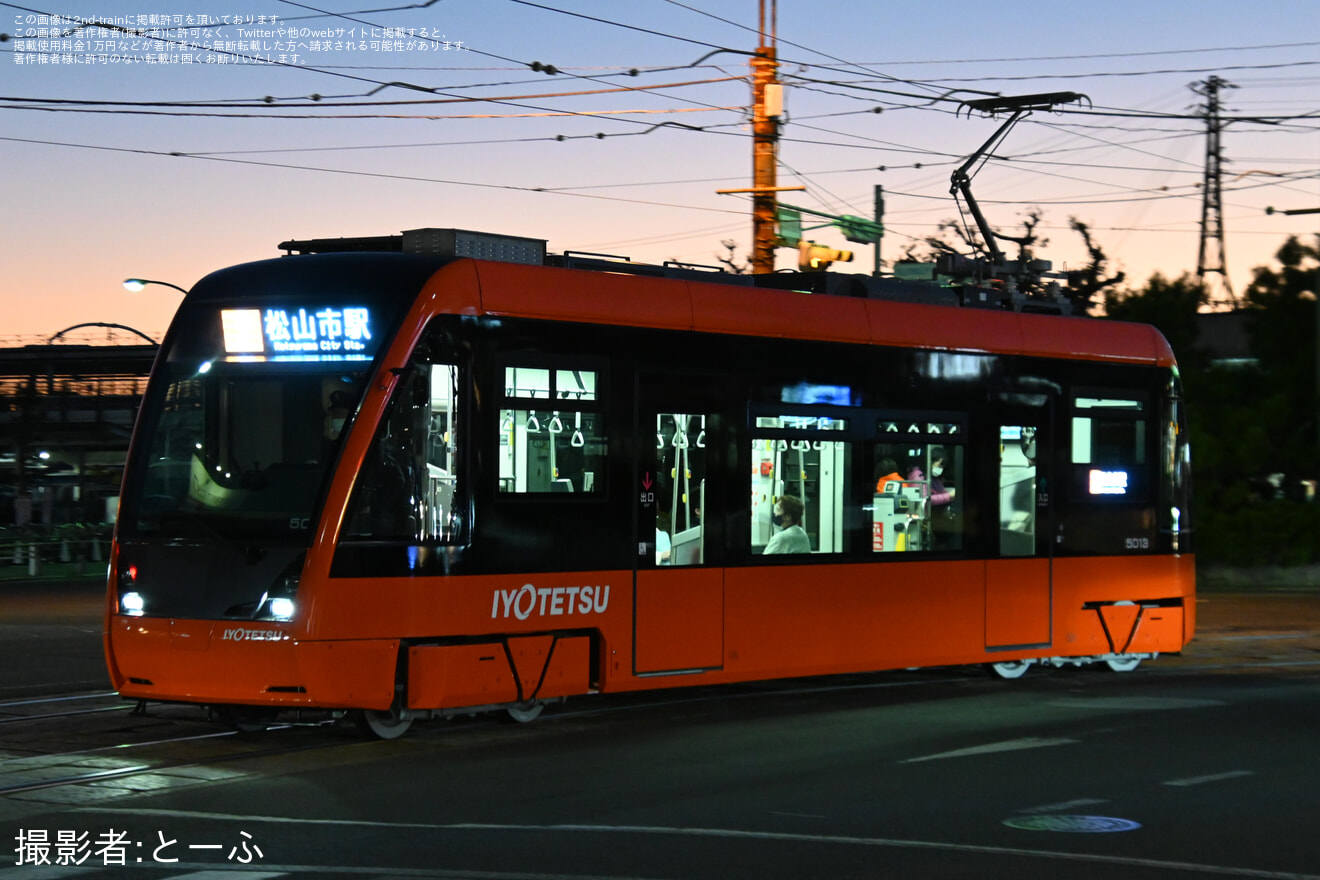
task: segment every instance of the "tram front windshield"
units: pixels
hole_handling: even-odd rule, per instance
[[[145,455],[138,458],[126,499],[128,524],[137,536],[197,536],[198,528],[232,539],[259,537],[305,537],[324,482],[334,465],[344,428],[358,404],[368,362],[282,363],[168,362],[165,382],[159,383],[136,439]]]
[[[181,306],[154,370],[136,427],[121,503],[119,526],[122,537],[228,541],[305,544],[310,540],[312,520],[338,456],[341,439],[354,417],[378,348],[394,331],[402,301],[365,293],[340,263],[277,261],[229,270],[202,280]],[[327,267],[343,277],[342,290],[323,278]]]

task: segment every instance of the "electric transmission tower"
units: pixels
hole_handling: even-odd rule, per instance
[[[1233,84],[1213,75],[1206,80],[1191,85],[1192,91],[1206,100],[1199,108],[1205,116],[1207,129],[1206,153],[1197,270],[1197,276],[1204,282],[1207,273],[1219,273],[1226,296],[1229,308],[1236,307],[1236,299],[1226,270],[1221,182],[1222,162],[1221,132],[1226,123],[1220,117],[1220,91],[1225,88],[1236,88]],[[1212,305],[1216,297],[1211,296]]]

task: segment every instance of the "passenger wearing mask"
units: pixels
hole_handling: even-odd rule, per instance
[[[774,523],[783,528],[771,538],[764,550],[763,554],[798,554],[811,552],[810,540],[800,524],[803,516],[804,506],[801,500],[794,496],[785,495],[776,502],[774,510]]]
[[[943,447],[932,447],[930,454],[931,473],[930,478],[925,490],[925,496],[932,509],[932,513],[937,509],[949,505],[954,499],[956,495],[956,488],[946,488],[941,479],[943,471],[945,452]],[[910,482],[922,481],[926,479],[920,466],[914,464],[907,478]]]

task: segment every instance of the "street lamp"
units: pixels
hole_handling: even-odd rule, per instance
[[[159,285],[171,288],[182,293],[186,296],[189,291],[179,286],[169,282],[154,280],[134,278],[124,280],[123,285],[125,289],[131,292],[139,292],[144,289],[147,285]]]

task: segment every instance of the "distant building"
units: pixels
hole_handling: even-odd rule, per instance
[[[15,525],[47,528],[66,523],[105,522],[116,505],[120,477],[136,413],[157,346],[151,345],[46,344],[0,348],[0,530]]]
[[[1197,342],[1199,347],[1210,354],[1212,365],[1229,367],[1254,365],[1256,361],[1250,350],[1250,342],[1246,327],[1246,316],[1242,311],[1200,313],[1196,315]]]

